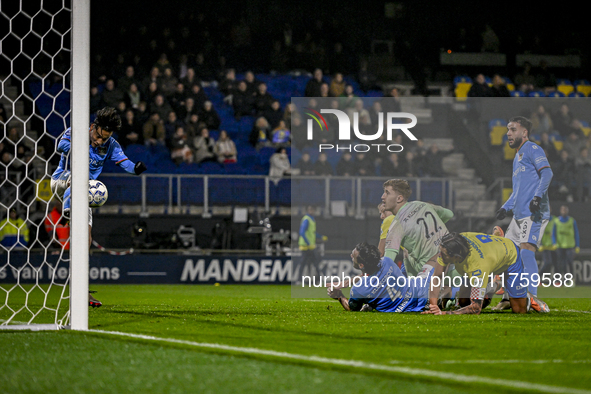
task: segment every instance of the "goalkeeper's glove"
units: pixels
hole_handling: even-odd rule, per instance
[[[503,220],[506,216],[507,211],[506,210],[505,208],[500,208],[496,213],[496,218],[499,220]]]
[[[534,196],[529,205],[529,208],[532,213],[534,213],[539,212],[541,208],[540,203],[541,205],[541,197],[535,196]]]
[[[142,162],[140,161],[136,163],[134,167],[134,171],[136,175],[140,175],[142,173],[147,170],[147,168],[145,164]]]

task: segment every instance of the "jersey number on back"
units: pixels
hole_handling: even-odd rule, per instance
[[[434,214],[430,212],[426,212],[424,218],[418,218],[416,221],[417,225],[418,224],[422,223],[424,227],[425,232],[425,236],[428,240],[429,238],[435,235],[435,233],[442,229],[442,226],[438,226],[437,220]],[[426,218],[428,216],[430,216],[432,220],[434,230],[430,232],[429,229]]]

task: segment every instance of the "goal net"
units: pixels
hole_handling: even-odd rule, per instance
[[[73,208],[71,225],[63,217],[61,200],[52,194],[50,184],[52,174],[59,162],[60,154],[55,150],[60,137],[72,121],[72,89],[73,11],[78,0],[66,1],[21,0],[17,1],[1,1],[0,6],[0,127],[3,131],[0,146],[0,328],[55,329],[70,327],[71,321],[72,288],[71,245],[70,234],[76,228],[75,221],[79,219],[87,226],[87,210],[84,218]],[[85,304],[88,309],[88,296],[86,292]],[[89,98],[87,89],[82,97]],[[88,148],[86,148],[86,164],[88,159]]]

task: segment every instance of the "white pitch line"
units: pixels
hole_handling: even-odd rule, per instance
[[[413,364],[413,363],[426,365],[447,364],[558,364],[562,363],[569,364],[580,364],[591,363],[591,360],[569,360],[554,359],[550,360],[444,360],[436,362],[411,361],[395,360],[390,361],[391,364]]]
[[[239,347],[221,344],[196,342],[167,338],[162,338],[146,335],[112,331],[88,330],[88,332],[163,342],[187,345],[202,348],[220,350],[246,354],[270,356],[283,359],[304,361],[332,365],[355,367],[396,373],[409,376],[420,377],[429,377],[464,383],[481,383],[523,390],[531,390],[548,393],[560,393],[591,394],[590,390],[586,390],[540,384],[530,382],[491,378],[422,369],[377,364],[354,360],[337,359],[288,353],[248,347]]]

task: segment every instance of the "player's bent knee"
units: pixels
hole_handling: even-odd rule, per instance
[[[522,249],[529,250],[534,252],[537,250],[537,246],[533,244],[529,243],[521,243],[520,245],[520,249]]]

